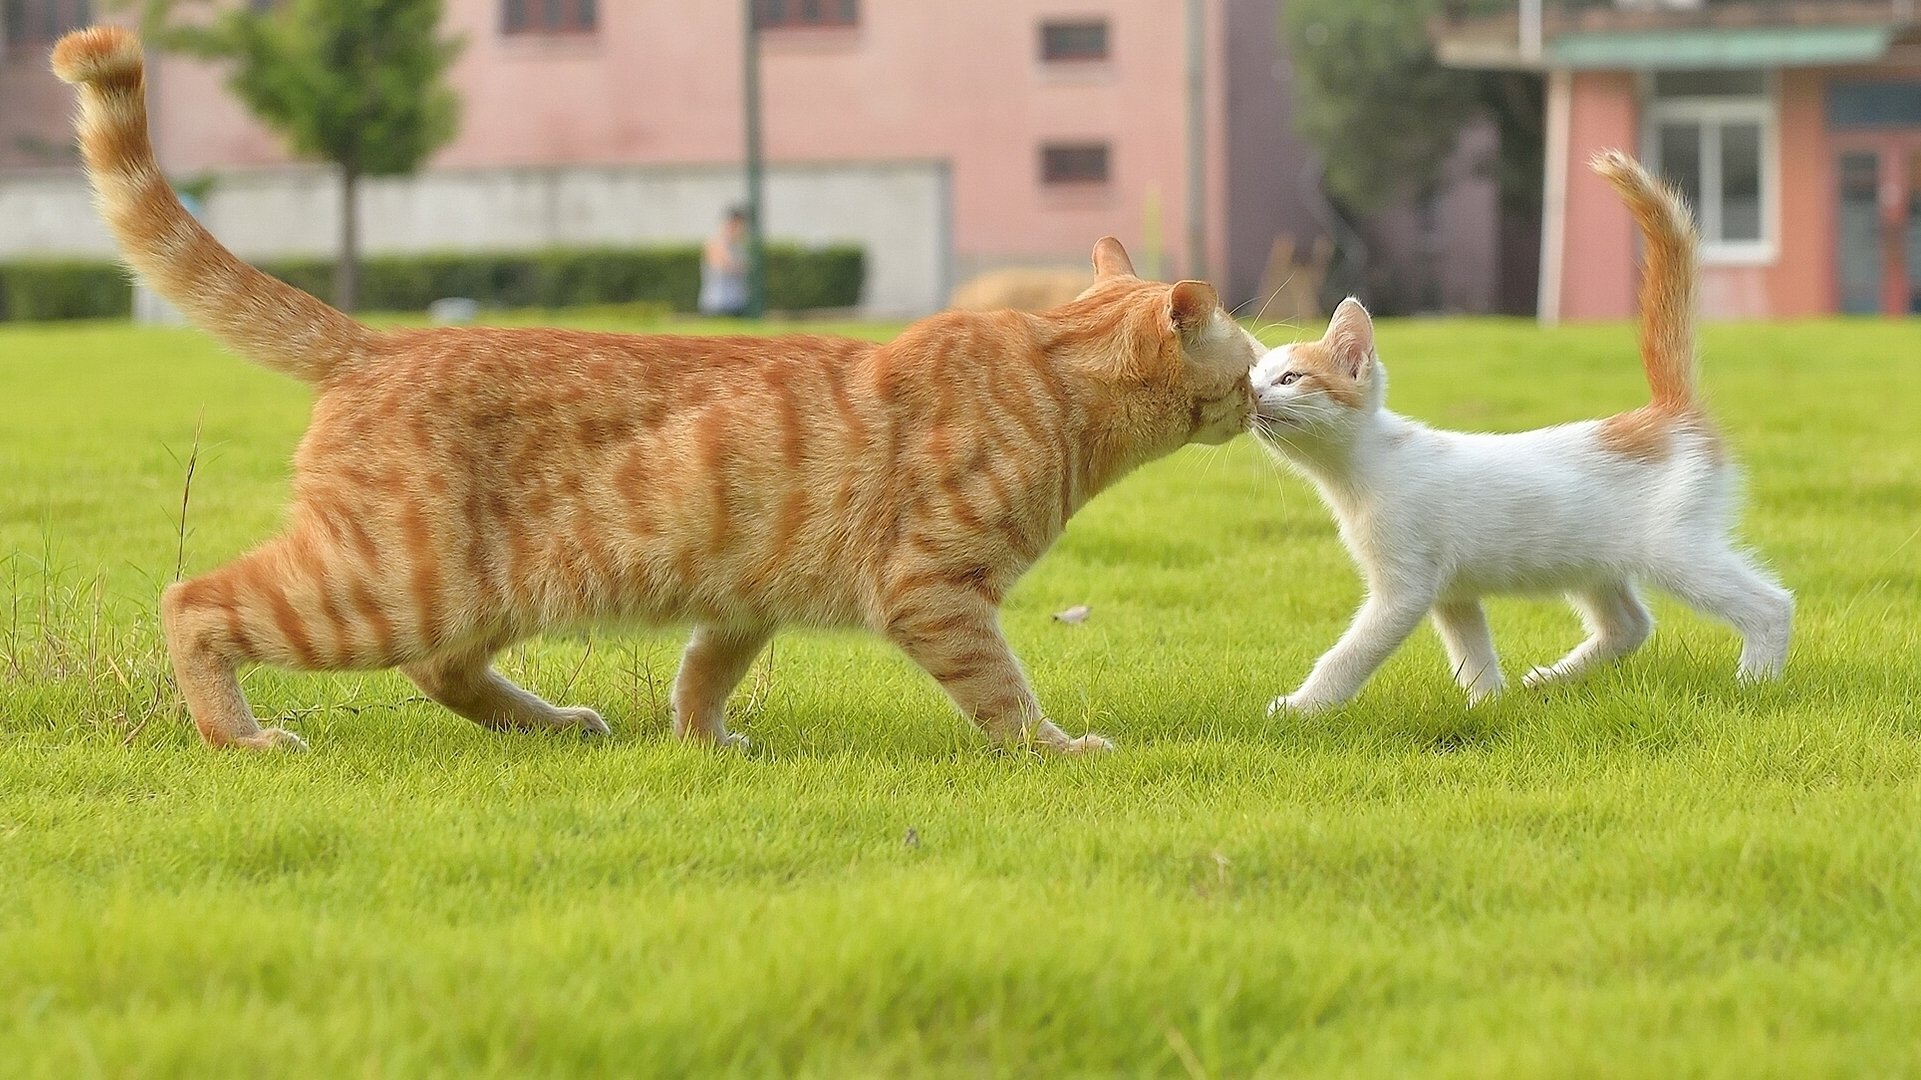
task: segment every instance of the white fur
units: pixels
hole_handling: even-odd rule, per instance
[[[1435,430],[1384,409],[1386,375],[1374,351],[1371,321],[1356,302],[1347,301],[1323,343],[1339,345],[1337,327],[1348,333],[1366,402],[1360,410],[1344,407],[1304,381],[1280,385],[1293,359],[1291,345],[1268,352],[1253,372],[1263,443],[1311,479],[1339,521],[1341,537],[1365,575],[1369,593],[1351,626],[1294,693],[1276,700],[1270,710],[1313,710],[1346,701],[1431,611],[1456,677],[1472,703],[1501,690],[1504,682],[1479,599],[1489,593],[1564,592],[1582,615],[1591,635],[1558,663],[1529,673],[1527,686],[1567,678],[1632,651],[1646,639],[1653,622],[1636,589],[1651,584],[1732,625],[1744,638],[1738,673],[1744,679],[1775,677],[1786,662],[1792,597],[1731,543],[1738,502],[1738,473],[1698,434],[1677,433],[1666,456],[1651,462],[1603,448],[1598,420],[1511,434],[1470,434]]]

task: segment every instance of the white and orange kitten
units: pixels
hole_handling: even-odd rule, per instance
[[[1261,441],[1310,479],[1339,520],[1341,537],[1367,578],[1367,597],[1346,633],[1293,693],[1275,700],[1269,711],[1311,711],[1347,701],[1431,611],[1455,675],[1473,704],[1505,685],[1479,598],[1492,593],[1563,591],[1582,616],[1590,636],[1559,661],[1525,677],[1530,686],[1566,679],[1627,654],[1647,639],[1653,622],[1638,590],[1656,587],[1732,625],[1744,639],[1738,671],[1743,680],[1777,677],[1787,658],[1793,597],[1731,542],[1738,502],[1738,475],[1694,394],[1695,230],[1683,201],[1622,153],[1600,155],[1593,165],[1625,198],[1647,242],[1641,294],[1641,350],[1652,393],[1651,405],[1612,417],[1513,434],[1471,434],[1433,430],[1384,408],[1386,383],[1368,313],[1352,298],[1340,305],[1321,341],[1284,346],[1266,355],[1254,371]]]

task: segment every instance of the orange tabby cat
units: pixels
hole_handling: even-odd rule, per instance
[[[139,276],[232,350],[316,385],[312,423],[295,456],[294,502],[286,534],[222,569],[165,590],[162,621],[179,685],[204,740],[215,745],[301,747],[295,734],[258,725],[241,693],[235,667],[255,661],[306,669],[399,668],[435,701],[490,728],[607,730],[592,709],[555,707],[503,679],[489,664],[502,647],[552,626],[620,620],[688,620],[697,625],[671,694],[676,733],[728,744],[724,702],[779,625],[867,626],[896,642],[990,737],[1070,752],[1108,747],[1100,735],[1069,736],[1045,719],[996,621],[999,601],[1087,500],[1137,466],[1191,441],[1224,442],[1252,419],[1249,370],[1260,350],[1202,282],[1143,282],[1111,237],[1095,246],[1096,283],[1074,303],[1041,315],[949,313],[920,321],[887,346],[828,338],[622,336],[551,330],[439,329],[379,333],[237,260],[184,213],[150,154],[139,41],[124,29],[99,27],[68,35],[53,52],[56,73],[81,87],[80,144],[105,217]]]

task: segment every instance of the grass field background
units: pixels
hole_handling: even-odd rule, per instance
[[[1120,751],[1094,760],[1047,760],[987,750],[924,678],[879,643],[856,635],[785,634],[750,678],[732,721],[757,741],[752,756],[716,755],[672,743],[664,704],[679,635],[648,631],[550,639],[516,651],[504,666],[547,697],[601,708],[615,732],[602,742],[491,734],[417,700],[398,676],[248,676],[254,707],[306,736],[312,754],[255,756],[201,750],[165,679],[152,608],[163,582],[227,560],[277,527],[308,390],[221,354],[197,334],[99,326],[0,329],[0,1073],[15,1075],[894,1075],[1777,1076],[1921,1074],[1921,332],[1914,322],[1721,327],[1707,333],[1707,392],[1752,478],[1746,535],[1800,596],[1796,642],[1783,683],[1738,688],[1733,634],[1664,602],[1647,649],[1575,687],[1509,695],[1469,713],[1426,629],[1346,709],[1299,721],[1263,717],[1341,630],[1361,591],[1325,514],[1305,484],[1279,474],[1247,441],[1154,464],[1092,504],[1008,601],[1007,629],[1056,720],[1113,736]],[[1506,430],[1605,413],[1644,401],[1631,330],[1459,321],[1383,324],[1395,407],[1445,426]],[[1490,611],[1509,676],[1565,652],[1580,630],[1557,601],[1499,601]],[[201,428],[185,544],[177,533],[183,473]],[[1077,602],[1093,609],[1080,627],[1050,617]]]

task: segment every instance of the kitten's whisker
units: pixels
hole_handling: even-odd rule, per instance
[[[1257,326],[1266,309],[1286,286],[1291,282],[1293,275],[1291,272],[1282,283],[1269,293],[1263,302],[1261,307],[1252,320]],[[1237,317],[1241,310],[1261,297],[1257,296],[1250,297],[1237,306],[1230,312],[1230,316]]]
[[[1278,296],[1291,282],[1295,275],[1295,271],[1291,271],[1276,288],[1270,293],[1260,309],[1256,314],[1253,321],[1258,326],[1267,309]]]

